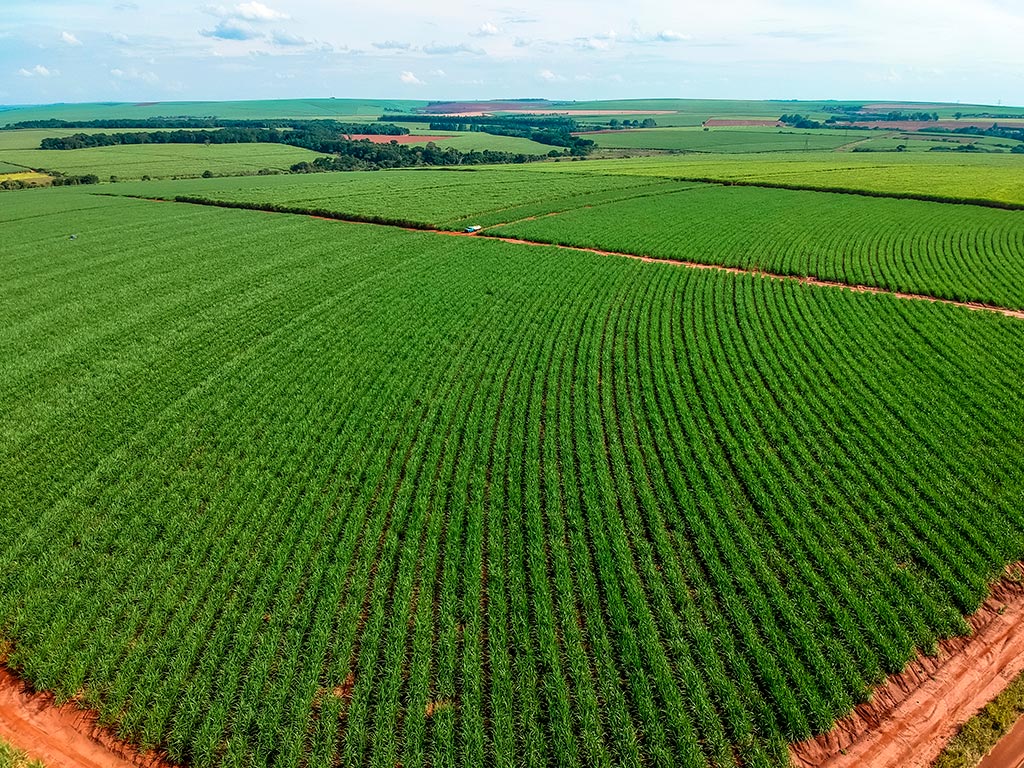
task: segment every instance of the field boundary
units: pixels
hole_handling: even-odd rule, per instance
[[[32,758],[41,760],[47,768],[174,768],[172,764],[156,753],[140,751],[119,737],[110,729],[99,724],[97,712],[80,708],[74,700],[58,705],[52,693],[33,691],[28,683],[14,673],[0,658],[0,735]]]
[[[441,229],[433,225],[400,219],[391,219],[374,215],[351,214],[328,210],[299,208],[274,204],[262,204],[234,201],[222,201],[190,196],[167,198],[135,196],[122,196],[109,193],[98,193],[106,196],[121,197],[152,202],[166,202],[301,216],[315,219],[382,226],[447,236],[472,237],[518,245],[559,248],[568,251],[631,259],[646,263],[659,264],[739,275],[756,276],[769,279],[794,282],[816,287],[848,290],[854,292],[889,296],[903,300],[928,302],[993,313],[1024,321],[1024,310],[976,302],[953,300],[930,295],[895,291],[888,288],[821,279],[816,277],[787,274],[676,259],[652,257],[633,253],[506,237],[483,231],[475,233]]]
[[[798,768],[852,768],[869,765],[873,768],[927,768],[963,724],[998,695],[1024,670],[1024,580],[1024,562],[1007,567],[1005,577],[994,584],[981,607],[967,619],[972,634],[943,640],[935,657],[919,656],[873,691],[870,699],[824,734],[790,746],[791,763]]]

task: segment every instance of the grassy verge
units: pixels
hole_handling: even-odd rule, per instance
[[[1024,675],[1021,675],[1000,695],[965,724],[933,764],[933,768],[974,768],[980,761],[1014,725],[1024,713]]]
[[[12,746],[0,738],[0,768],[44,768],[42,761],[30,759],[26,753]]]

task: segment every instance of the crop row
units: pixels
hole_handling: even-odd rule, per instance
[[[247,212],[108,199],[100,206],[7,223],[20,248],[0,251],[6,274],[0,341],[0,636],[13,642],[12,662],[36,684],[95,705],[122,733],[190,765],[786,766],[786,742],[826,729],[883,678],[943,635],[958,632],[1003,564],[1024,555],[1022,404],[1012,394],[1024,368],[1024,325],[1009,319],[880,297],[542,249]],[[59,217],[81,234],[73,243],[51,233]]]

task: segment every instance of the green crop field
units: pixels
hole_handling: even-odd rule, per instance
[[[915,656],[960,633],[1007,564],[1024,558],[1024,319],[992,311],[846,289],[859,286],[1024,309],[1024,210],[906,198],[907,194],[1024,205],[1024,158],[1005,154],[822,151],[850,143],[847,132],[660,128],[607,135],[611,141],[651,135],[666,150],[714,149],[714,154],[553,161],[507,166],[194,178],[286,167],[319,155],[283,145],[151,145],[41,152],[36,131],[0,131],[0,162],[148,181],[0,192],[0,658],[31,686],[94,709],[120,736],[189,768],[457,768],[788,768],[791,743],[826,731]],[[306,116],[312,109],[362,119],[424,102],[302,100],[253,103],[62,106],[12,112],[69,119],[196,112],[231,117]],[[672,110],[669,121],[821,111],[830,103],[656,101],[564,103],[569,109]],[[461,132],[444,141],[463,149],[532,145],[524,140]],[[881,131],[852,138],[885,149],[900,136]],[[733,268],[733,272],[663,263],[667,258]]]
[[[789,151],[828,150],[837,148],[856,140],[857,136],[849,137],[852,132],[840,131],[799,132],[772,128],[754,129],[719,128],[705,130],[698,128],[655,128],[649,129],[615,131],[606,133],[584,134],[585,138],[593,139],[601,148],[654,149],[709,153],[751,153]]]
[[[966,301],[979,301],[1003,306],[1024,307],[1024,212],[915,201],[832,195],[827,193],[710,185],[684,187],[681,193],[666,189],[661,194],[581,207],[561,214],[497,227],[487,234],[713,264],[791,275],[805,276]]]
[[[510,221],[534,214],[576,207],[591,200],[619,199],[639,193],[679,187],[678,183],[643,177],[615,177],[566,173],[555,176],[541,176],[522,170],[497,172],[491,169],[451,170],[414,169],[371,173],[335,173],[306,176],[279,176],[259,178],[235,178],[120,185],[114,190],[119,194],[171,198],[179,196],[193,196],[209,200],[243,202],[254,205],[271,204],[358,216],[378,216],[384,219],[448,228],[460,228],[468,223],[492,224]],[[574,164],[565,163],[565,168],[576,168]]]
[[[715,155],[655,157],[589,161],[575,165],[572,171],[599,175],[616,174],[672,178],[693,178],[789,185],[824,189],[856,189],[889,194],[910,194],[940,196],[952,199],[980,199],[1024,205],[1024,155],[953,153],[817,153],[811,152],[746,155]],[[530,166],[530,173],[562,173],[564,168],[547,163]]]
[[[314,159],[320,155],[305,149],[279,144],[161,145],[129,145],[70,150],[0,149],[0,160],[26,167],[58,171],[67,174],[96,174],[105,180],[109,175],[125,179],[139,179],[146,175],[155,178],[200,176],[206,169],[216,174],[255,173],[262,169],[286,170],[296,163]],[[0,140],[4,139],[5,132],[0,132]],[[53,136],[57,133],[42,131]]]
[[[44,768],[43,763],[37,760],[33,760],[28,757],[25,752],[14,747],[0,737],[0,768]]]
[[[883,678],[942,636],[960,631],[1003,564],[1024,555],[1024,464],[1019,441],[1024,402],[1013,395],[1024,372],[1024,322],[987,313],[742,275],[707,272],[559,249],[258,212],[145,201],[56,189],[8,194],[0,211],[0,296],[0,636],[13,646],[9,662],[36,685],[92,705],[125,736],[192,766],[349,765],[785,766],[788,742],[828,728]],[[531,204],[526,176],[544,183],[554,204],[576,186],[599,203],[623,179],[513,174],[494,172],[447,173],[456,185],[476,180],[481,211],[493,176],[509,181],[507,203]],[[367,197],[420,171],[248,180],[295,199],[299,184],[350,186]],[[436,195],[419,213],[453,221],[471,195],[466,186]]]
[[[193,181],[119,187],[118,192],[171,199],[179,196],[286,208],[359,218],[376,216],[384,220],[452,229],[478,224],[488,228],[485,234],[831,280],[965,301],[1024,308],[1024,212],[964,205],[669,181],[657,178],[575,173],[590,163],[562,164],[562,174],[537,174],[531,169],[454,171],[419,170],[366,174],[329,174],[308,180],[285,177]]]

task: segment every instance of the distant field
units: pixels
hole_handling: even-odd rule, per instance
[[[4,164],[0,164],[0,182],[9,180],[27,182],[49,182],[51,177],[45,174],[14,168],[9,172],[4,169]]]
[[[90,134],[109,133],[133,133],[178,130],[169,128],[139,129],[126,128],[128,129],[34,129],[0,130],[0,158],[4,157],[3,153],[11,150],[38,149],[43,138],[62,138],[81,133]]]
[[[263,168],[286,170],[295,163],[311,160],[321,155],[311,151],[280,144],[167,145],[130,145],[71,150],[0,150],[0,159],[32,168],[59,171],[66,174],[97,174],[104,180],[111,175],[124,179],[138,179],[144,176],[163,178],[178,176],[195,177],[208,170],[216,174],[227,174],[258,171]]]
[[[882,287],[893,290],[1024,308],[1024,212],[903,200],[891,200],[806,192],[706,185],[679,192],[578,208],[561,214],[492,229],[495,235],[685,260]]]
[[[747,130],[736,128],[718,128],[705,131],[700,128],[655,128],[648,129],[612,131],[605,133],[584,134],[584,138],[593,139],[600,147],[611,148],[651,149],[712,153],[751,153],[789,151],[822,150],[833,149],[853,141],[845,132],[799,132],[772,128]]]
[[[625,175],[573,173],[588,163],[565,164],[561,174],[537,174],[533,169],[452,171],[420,170],[314,176],[310,178],[277,177],[120,186],[118,192],[171,198],[182,195],[214,200],[266,204],[458,229],[474,223],[491,228],[489,234],[848,282],[954,299],[1024,308],[1024,212],[968,206],[747,187],[727,187]]]
[[[399,100],[314,99],[201,102],[165,102],[147,103],[61,104],[0,110],[0,125],[33,120],[53,119],[70,120],[89,120],[118,118],[139,119],[176,116],[205,117],[218,117],[228,119],[278,118],[321,118],[362,116],[375,117],[389,109],[408,112],[427,102]]]
[[[1022,143],[1014,140],[995,137],[962,136],[943,136],[914,133],[916,134],[876,137],[868,136],[856,142],[855,146],[880,151],[896,151],[897,147],[903,146],[905,151],[926,152],[936,148],[954,149],[959,146],[975,144],[989,151],[1009,152],[1012,147]]]
[[[607,177],[570,174],[542,177],[523,171],[496,172],[490,169],[454,170],[415,169],[357,173],[340,173],[236,179],[212,179],[188,182],[173,182],[119,185],[116,191],[121,194],[174,197],[178,195],[196,195],[206,199],[266,203],[412,221],[440,227],[459,228],[466,223],[495,223],[523,217],[523,209],[540,213],[577,206],[589,195],[629,196],[639,189],[660,189],[668,185],[662,180],[639,177]]]
[[[822,153],[765,155],[679,156],[587,161],[573,165],[574,172],[598,175],[611,174],[638,175],[668,178],[704,178],[803,185],[825,189],[858,189],[896,194],[903,193],[944,196],[951,198],[974,198],[1019,204],[1024,204],[1024,155],[971,155],[964,153],[850,153],[837,154]],[[558,173],[564,170],[557,165],[545,163],[529,167],[530,173]]]
[[[11,193],[0,207],[0,595],[0,637],[13,645],[8,662],[33,685],[94,707],[124,736],[161,749],[188,766],[520,766],[675,768],[787,768],[787,742],[828,729],[878,682],[964,623],[1004,564],[1024,555],[1021,377],[1024,373],[1024,323],[989,313],[562,250],[281,215],[96,196],[83,189]],[[499,173],[463,173],[485,197]],[[515,175],[506,175],[513,199],[528,203]],[[396,184],[397,173],[348,175]],[[535,191],[563,182],[534,173]]]

